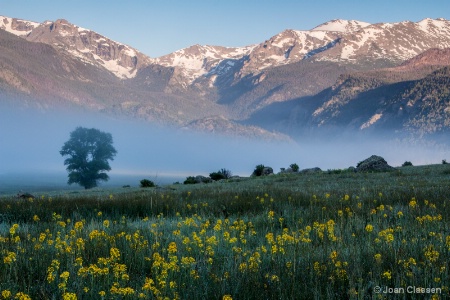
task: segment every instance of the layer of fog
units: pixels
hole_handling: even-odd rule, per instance
[[[5,190],[27,188],[36,189],[40,186],[66,186],[67,174],[59,151],[71,132],[78,126],[94,128],[111,133],[118,153],[111,165],[110,180],[107,185],[127,185],[138,186],[140,179],[147,178],[159,184],[165,184],[177,181],[182,182],[187,176],[204,175],[225,168],[230,170],[234,175],[249,176],[256,165],[261,164],[272,167],[276,173],[282,168],[286,168],[292,163],[297,163],[301,169],[319,167],[325,170],[354,166],[360,161],[374,154],[383,156],[391,166],[399,166],[405,161],[411,161],[414,165],[440,163],[442,159],[450,158],[448,149],[432,146],[415,146],[378,139],[358,137],[350,141],[314,138],[314,142],[307,140],[301,140],[296,143],[273,143],[201,134],[175,129],[159,127],[145,122],[118,120],[103,115],[55,113],[37,113],[6,109],[1,109],[0,114],[0,193]]]

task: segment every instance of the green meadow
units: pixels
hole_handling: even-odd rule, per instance
[[[5,196],[0,198],[0,299],[392,299],[448,299],[450,280],[450,164],[398,168],[386,173],[356,173],[341,169],[309,174],[282,174],[253,178],[235,178],[207,184],[184,185],[178,184],[152,188],[122,188],[35,194],[35,198],[21,199]]]

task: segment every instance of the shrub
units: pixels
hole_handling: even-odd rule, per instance
[[[257,165],[254,170],[252,174],[252,176],[261,176],[263,173],[263,171],[265,167],[263,164],[259,164],[261,165]]]
[[[192,176],[188,176],[184,182],[182,183],[185,184],[195,184],[197,183],[196,178]]]
[[[251,176],[262,176],[269,175],[273,174],[273,169],[271,167],[260,164],[256,166]]]
[[[226,169],[222,169],[217,172],[210,173],[209,176],[211,179],[215,181],[223,179],[228,179],[232,177],[232,172]]]
[[[155,187],[155,185],[153,181],[146,179],[142,179],[140,182],[140,187],[142,188]]]
[[[191,176],[187,177],[185,181],[184,180],[184,184],[189,184],[206,183],[211,183],[212,181],[212,179],[211,178],[200,175],[196,175],[198,176]]]
[[[413,166],[413,164],[409,161],[405,161],[402,165],[402,167],[411,166]]]
[[[222,175],[226,178],[224,179],[228,179],[232,177],[232,172],[230,170],[222,168],[219,172],[219,173],[224,174]]]
[[[294,163],[290,165],[290,169],[291,168],[293,172],[297,172],[299,171],[299,167],[298,164]]]
[[[226,179],[224,175],[218,172],[212,172],[214,173],[210,173],[209,176],[212,180],[216,181],[219,180]]]

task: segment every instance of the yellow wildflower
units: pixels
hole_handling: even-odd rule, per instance
[[[332,251],[330,255],[330,259],[334,261],[337,257],[338,255],[337,251]]]
[[[381,258],[382,258],[381,254],[378,253],[374,255],[374,257],[377,263],[380,263],[381,262]]]
[[[366,231],[368,232],[372,232],[373,230],[373,226],[371,224],[367,224],[365,228]]]
[[[76,222],[74,226],[75,230],[82,230],[84,225],[82,221],[77,221],[79,222]]]
[[[171,242],[168,247],[168,253],[172,254],[177,252],[177,246],[175,242]]]
[[[18,229],[19,225],[17,224],[13,224],[9,231],[11,235],[14,235],[15,234],[17,229]]]
[[[7,299],[11,297],[12,294],[11,293],[9,290],[4,290],[4,292],[3,290],[1,294],[3,298],[3,299]]]
[[[110,225],[110,221],[108,220],[104,220],[103,222],[103,226],[106,228],[108,228]]]
[[[110,256],[112,261],[118,260],[120,257],[120,253],[119,249],[113,247],[113,248],[110,249]]]
[[[31,300],[31,297],[28,295],[24,293],[20,292],[15,295],[15,299],[22,300]]]
[[[75,293],[64,293],[63,296],[63,300],[77,300],[77,297]]]
[[[392,275],[390,271],[386,271],[382,274],[382,278],[383,277],[389,280],[392,278]]]
[[[9,265],[16,261],[16,253],[12,252],[7,252],[7,256],[3,258],[5,259],[3,260],[4,264],[8,264]]]
[[[438,260],[439,256],[439,252],[435,250],[434,249],[433,245],[429,245],[424,249],[424,253],[427,260],[431,262],[434,262]]]

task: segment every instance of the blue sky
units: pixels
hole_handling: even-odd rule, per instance
[[[61,1],[47,0],[0,0],[0,15],[25,19],[40,22],[62,18],[82,27],[91,29],[112,39],[129,45],[152,57],[157,57],[194,44],[232,46],[243,46],[261,42],[286,29],[307,30],[332,19],[351,19],[374,23],[380,22],[419,21],[427,17],[450,19],[450,0],[419,1],[413,0],[332,0],[305,1],[283,0],[203,0],[151,0],[107,1],[65,0]]]

